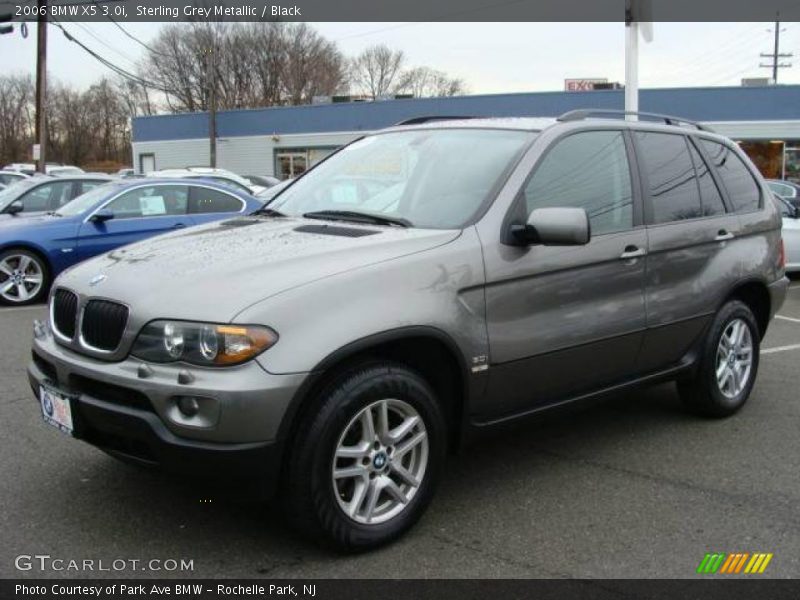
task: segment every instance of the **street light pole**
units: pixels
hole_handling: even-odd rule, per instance
[[[638,46],[639,40],[639,26],[638,22],[626,19],[626,46],[625,50],[626,54],[625,63],[625,111],[634,112],[638,112],[639,106],[638,56],[639,54]],[[636,115],[627,115],[628,120],[636,120]]]

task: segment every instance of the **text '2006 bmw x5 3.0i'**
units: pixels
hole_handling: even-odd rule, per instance
[[[258,214],[186,230],[120,249],[75,267],[57,278],[50,296],[50,322],[36,324],[29,378],[47,421],[119,457],[178,471],[242,473],[277,492],[293,521],[305,531],[350,549],[371,547],[395,538],[418,519],[433,495],[448,450],[489,426],[637,384],[674,379],[688,408],[716,418],[733,414],[745,403],[753,387],[759,363],[759,343],[786,293],[780,219],[762,178],[735,144],[703,128],[673,118],[635,122],[571,112],[558,119],[441,119],[398,126],[366,136],[337,152],[289,186]]]

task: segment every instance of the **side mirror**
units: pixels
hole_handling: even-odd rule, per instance
[[[88,221],[98,224],[114,219],[114,214],[111,210],[103,208],[99,210],[92,215]]]
[[[511,232],[514,239],[521,245],[533,245],[537,244],[559,246],[586,245],[590,240],[591,232],[589,218],[584,208],[540,208],[532,211],[525,225],[513,225]]]
[[[24,205],[18,199],[9,205],[5,210],[6,214],[15,215],[20,213],[24,211]]]

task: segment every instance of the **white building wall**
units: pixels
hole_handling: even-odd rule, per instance
[[[244,175],[275,175],[275,150],[286,149],[321,148],[338,147],[348,143],[367,132],[339,132],[335,133],[303,134],[217,138],[217,166]],[[181,168],[191,166],[208,166],[210,161],[209,140],[205,138],[197,139],[145,142],[136,142],[132,144],[134,168],[140,170],[140,154],[154,154],[156,169]]]

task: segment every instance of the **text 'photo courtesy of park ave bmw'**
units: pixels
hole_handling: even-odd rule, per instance
[[[702,0],[691,9],[659,0],[421,3],[300,2],[276,19],[266,2],[0,1],[0,505],[0,597],[117,596],[126,580],[203,579],[207,584],[170,592],[201,597],[288,595],[352,598],[379,592],[367,579],[397,582],[388,597],[490,595],[584,597],[579,580],[606,579],[608,597],[635,595],[632,580],[690,579],[703,596],[746,590],[731,581],[758,581],[761,597],[797,597],[800,574],[800,82],[800,5]],[[167,593],[146,585],[128,590],[142,597]],[[225,577],[256,588],[212,586]],[[91,579],[109,580],[94,593]]]

